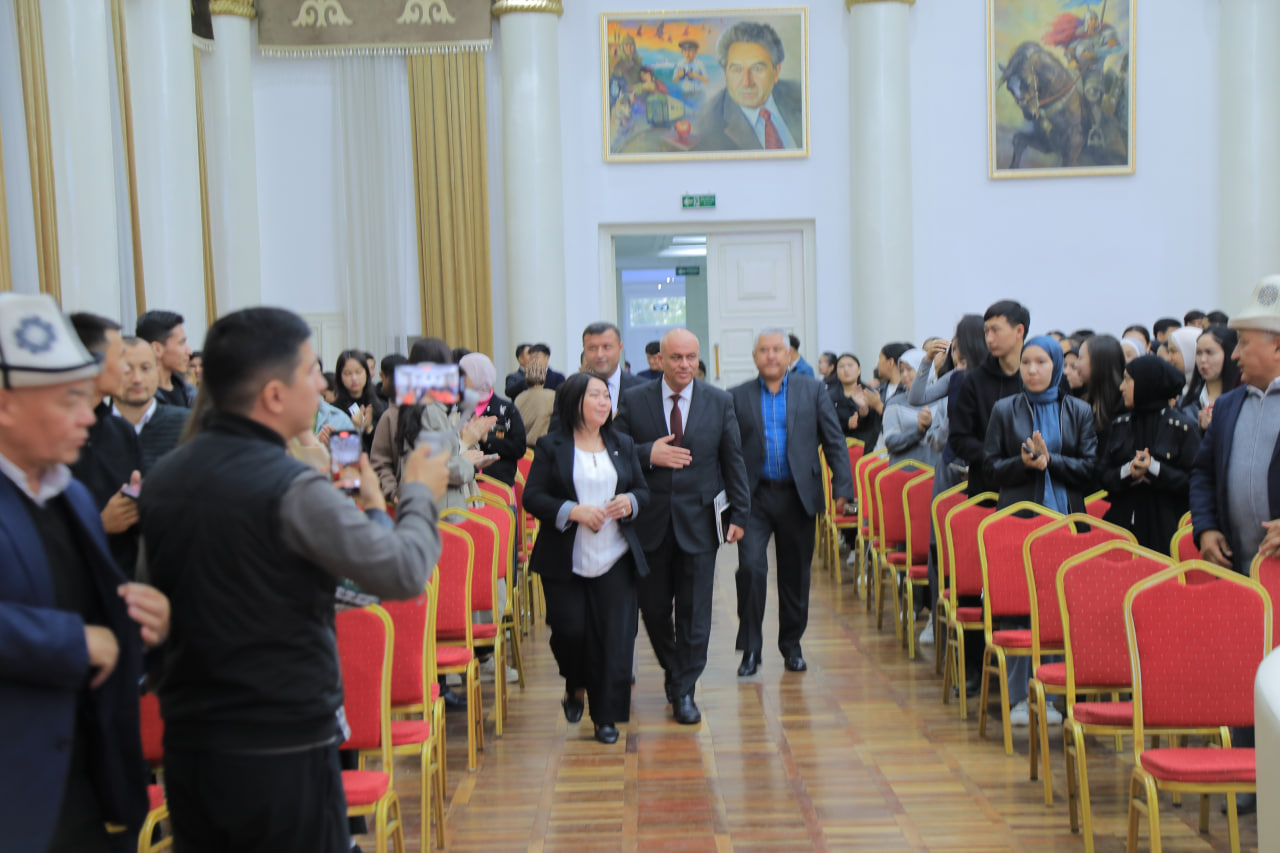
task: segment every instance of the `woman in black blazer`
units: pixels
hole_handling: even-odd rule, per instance
[[[567,686],[562,705],[568,722],[579,722],[588,696],[597,740],[612,744],[618,739],[617,723],[629,720],[632,666],[637,625],[636,577],[647,575],[648,568],[632,522],[650,496],[632,439],[612,430],[611,400],[605,380],[592,372],[570,376],[557,393],[558,430],[539,438],[524,494],[524,507],[542,523],[529,565],[543,580],[551,647]]]

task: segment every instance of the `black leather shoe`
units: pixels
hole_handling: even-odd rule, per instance
[[[562,706],[566,720],[570,723],[577,723],[581,720],[584,710],[584,705],[583,701],[573,696],[566,694],[562,700]]]
[[[1256,794],[1241,793],[1236,795],[1237,813],[1239,816],[1256,814],[1257,804]],[[1225,799],[1221,811],[1222,815],[1227,813],[1227,805]]]
[[[667,704],[674,705],[677,698],[673,691],[673,685],[669,679],[664,681],[664,690],[667,701]]]
[[[802,672],[807,671],[807,664],[799,652],[794,652],[786,657],[784,663],[786,670],[792,672]]]
[[[760,654],[756,651],[748,651],[743,654],[742,660],[736,674],[740,677],[746,677],[756,675],[760,662]]]
[[[616,743],[619,737],[619,733],[616,727],[611,724],[597,724],[595,727],[595,738],[600,742],[606,744],[612,744]]]
[[[695,725],[701,722],[701,715],[691,695],[678,697],[673,705],[673,717],[679,723],[685,725]]]
[[[443,695],[446,712],[465,712],[467,708],[467,701],[465,697],[456,693],[451,690],[444,690]]]

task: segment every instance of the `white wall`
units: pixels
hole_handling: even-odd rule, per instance
[[[1138,3],[1136,61],[1136,172],[1133,176],[990,181],[988,177],[985,90],[985,18],[978,3],[919,3],[912,10],[912,131],[916,337],[950,334],[962,312],[980,312],[998,298],[1017,298],[1032,310],[1032,332],[1087,327],[1117,333],[1134,321],[1149,326],[1159,316],[1178,316],[1189,309],[1238,311],[1239,305],[1207,305],[1217,277],[1217,108],[1218,4],[1216,0],[1150,0]]]
[[[912,134],[916,337],[950,332],[959,316],[1005,296],[1020,299],[1033,310],[1033,331],[1089,325],[1107,331],[1196,308],[1235,311],[1239,306],[1204,304],[1217,275],[1217,1],[1211,0],[1149,0],[1138,5],[1136,174],[1125,177],[991,181],[987,175],[985,15],[981,1],[917,3],[911,14]],[[603,158],[600,59],[600,13],[653,9],[647,0],[588,0],[568,4],[559,25],[568,340],[550,343],[558,366],[579,351],[578,331],[600,315],[599,230],[600,224],[651,224],[811,219],[815,222],[818,295],[817,340],[803,342],[810,362],[823,349],[856,349],[865,360],[883,341],[853,341],[848,154],[847,14],[840,2],[809,6],[810,158],[796,160],[605,164]],[[311,312],[339,310],[333,252],[336,183],[332,131],[331,60],[254,60],[264,300]],[[494,328],[499,368],[512,361],[504,342],[520,335],[518,319],[507,317],[502,208],[500,71],[496,48],[486,59]],[[715,211],[682,212],[678,196],[689,191],[716,193]],[[697,8],[741,8],[736,0],[706,1]],[[405,321],[417,327],[416,309]]]

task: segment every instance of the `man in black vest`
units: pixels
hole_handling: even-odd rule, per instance
[[[447,487],[446,453],[430,456],[425,445],[406,459],[396,523],[387,518],[378,479],[365,457],[359,466],[360,490],[353,504],[323,475],[286,454],[285,440],[311,429],[323,380],[304,320],[284,309],[254,308],[227,314],[211,327],[206,337],[203,387],[212,408],[200,434],[156,463],[142,491],[141,511],[147,566],[158,587],[173,600],[173,630],[165,652],[165,675],[159,693],[165,724],[165,778],[176,848],[185,851],[221,850],[314,853],[347,853],[350,845],[338,753],[343,736],[343,690],[335,639],[334,590],[343,577],[379,598],[406,599],[419,595],[441,552],[436,503]]]

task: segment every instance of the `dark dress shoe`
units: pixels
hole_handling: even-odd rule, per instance
[[[748,651],[743,654],[742,660],[736,674],[740,677],[746,677],[756,675],[760,662],[760,654],[756,651]]]
[[[668,674],[664,679],[664,690],[668,705],[669,704],[674,705],[677,698],[673,691],[673,685]]]
[[[616,743],[619,737],[618,729],[612,724],[597,724],[595,727],[595,738],[600,742],[606,744],[612,744]]]
[[[679,723],[685,725],[695,725],[701,722],[701,714],[690,694],[677,698],[673,705],[673,717]]]
[[[582,718],[584,710],[584,704],[580,699],[566,694],[562,701],[562,706],[566,720],[570,723],[578,723]]]
[[[465,712],[467,708],[467,702],[466,698],[450,690],[445,690],[442,694],[446,712]]]
[[[1255,794],[1242,793],[1236,795],[1237,814],[1239,816],[1255,814],[1257,807],[1257,799]],[[1221,811],[1222,815],[1227,813],[1227,805],[1225,799]]]
[[[807,664],[799,652],[790,654],[785,658],[784,665],[787,671],[794,672],[802,672],[807,671]]]

